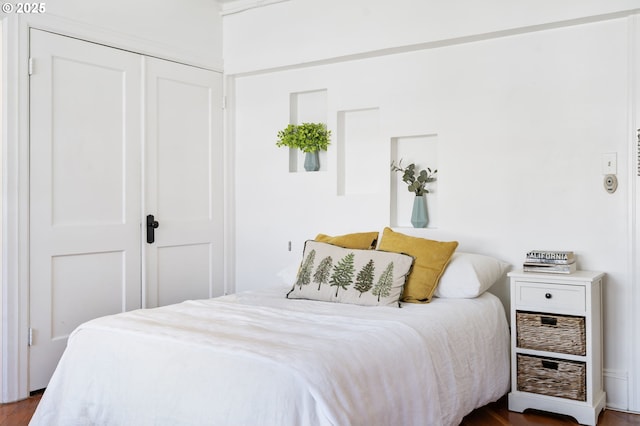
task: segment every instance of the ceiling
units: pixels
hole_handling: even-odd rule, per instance
[[[220,6],[222,14],[224,15],[236,13],[273,4],[289,1],[290,0],[215,0]]]

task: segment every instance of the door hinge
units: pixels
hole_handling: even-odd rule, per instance
[[[28,74],[29,76],[33,75],[34,64],[34,60],[31,56],[28,61]]]
[[[34,329],[30,328],[28,330],[28,346],[32,346],[33,344],[33,330]]]
[[[226,109],[227,103],[227,98],[228,97],[224,96],[222,98],[222,109]]]
[[[636,151],[637,157],[637,176],[640,176],[640,129],[637,129],[637,153]]]

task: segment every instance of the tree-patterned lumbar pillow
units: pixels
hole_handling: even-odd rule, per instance
[[[307,299],[363,305],[398,306],[406,279],[410,272],[413,264],[413,257],[403,254],[376,250],[350,249],[339,247],[331,244],[309,240],[305,244],[302,262],[292,288],[286,296],[291,299]]]

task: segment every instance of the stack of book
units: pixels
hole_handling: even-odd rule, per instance
[[[576,271],[575,254],[571,251],[554,251],[534,250],[528,252],[523,267],[523,271],[528,272],[539,272],[563,274],[569,274]]]

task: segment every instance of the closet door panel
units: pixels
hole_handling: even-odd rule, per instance
[[[211,88],[205,85],[189,84],[164,78],[157,78],[158,99],[156,107],[157,115],[157,149],[157,213],[163,220],[190,221],[207,221],[211,216],[211,208],[213,204],[210,181],[212,140],[211,103]]]
[[[123,72],[119,69],[78,61],[68,57],[52,57],[51,69],[52,73],[52,126],[51,145],[52,209],[54,226],[75,225],[81,223],[88,225],[111,224],[126,223],[125,210],[126,199],[123,195],[123,185],[126,178],[126,145],[123,139],[126,122],[123,118],[125,112],[127,95],[123,90]]]
[[[209,297],[207,291],[210,280],[211,272],[210,261],[212,254],[212,243],[205,243],[201,244],[179,245],[167,245],[158,249],[158,281],[157,285],[158,293],[158,305],[162,306],[184,300],[205,298]]]
[[[159,224],[155,232],[155,242],[146,246],[146,306],[151,307],[175,303],[188,299],[213,297],[223,294],[222,270],[223,204],[222,89],[222,79],[219,73],[152,58],[145,58],[146,104],[145,160],[146,168],[146,213],[154,215]]]
[[[31,56],[33,60],[33,73],[30,78],[30,322],[33,338],[29,353],[30,391],[46,387],[71,331],[81,323],[96,317],[141,307],[141,245],[140,241],[141,195],[141,57],[131,53],[37,30],[31,30]]]

